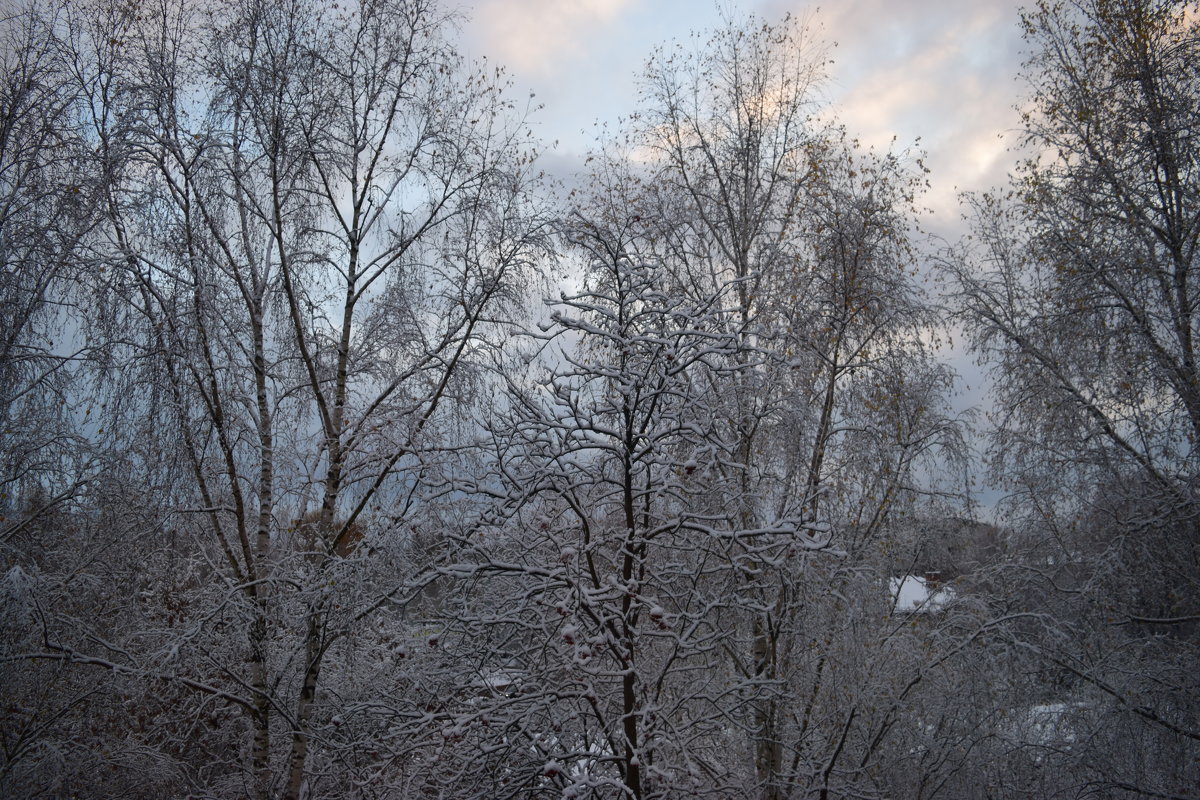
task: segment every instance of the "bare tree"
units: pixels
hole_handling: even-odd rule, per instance
[[[179,575],[149,571],[122,595],[171,593],[171,624],[136,617],[100,652],[95,638],[70,636],[67,615],[47,620],[41,648],[23,657],[79,663],[188,691],[198,699],[180,710],[181,718],[213,703],[237,712],[219,725],[226,734],[222,759],[245,768],[221,779],[224,793],[293,798],[347,790],[318,767],[337,757],[333,701],[349,689],[348,664],[328,661],[341,642],[367,630],[379,610],[408,599],[412,561],[366,558],[414,535],[431,486],[442,484],[456,452],[471,445],[471,430],[457,423],[504,345],[503,320],[529,276],[543,239],[532,197],[532,143],[498,73],[463,64],[442,36],[452,20],[430,2],[163,4],[150,8],[80,4],[57,24],[64,33],[103,195],[104,225],[88,232],[87,244],[104,269],[107,302],[92,319],[113,346],[106,373],[103,430],[148,460],[133,475],[164,491],[153,499],[163,527],[186,534],[171,540],[176,558],[194,566]],[[249,747],[239,745],[239,726],[249,732]]]
[[[5,457],[0,483],[6,506],[14,511],[0,528],[0,542],[18,535],[43,512],[70,499],[80,490],[88,459],[72,424],[73,406],[68,386],[85,351],[71,317],[75,304],[85,299],[78,279],[86,272],[82,242],[97,222],[97,176],[86,158],[78,91],[73,85],[64,44],[55,32],[57,17],[28,10],[14,12],[3,21],[4,82],[0,87],[0,357],[0,449]]]
[[[1023,18],[1033,52],[1025,70],[1033,93],[1024,119],[1030,156],[1007,198],[975,198],[976,245],[949,269],[976,348],[995,368],[1000,415],[995,444],[1000,471],[1014,489],[1013,505],[1025,519],[1025,595],[1042,598],[1042,624],[1020,632],[1019,642],[1068,679],[1070,697],[1094,710],[1095,748],[1077,755],[1077,780],[1136,793],[1175,795],[1196,784],[1187,767],[1199,739],[1197,695],[1184,675],[1195,670],[1200,568],[1196,522],[1197,408],[1195,271],[1200,230],[1197,57],[1200,39],[1195,4],[1168,2],[1097,2],[1041,4]],[[1106,734],[1120,730],[1131,744],[1119,746]],[[1155,751],[1174,753],[1170,764],[1156,761]]]
[[[722,328],[738,340],[728,374],[712,373],[708,383],[721,441],[736,442],[736,453],[724,467],[732,478],[718,504],[728,510],[730,529],[766,529],[780,519],[830,531],[829,543],[855,560],[886,528],[893,509],[914,501],[921,489],[914,464],[943,455],[959,438],[943,400],[952,379],[925,344],[935,317],[914,281],[913,206],[921,184],[920,161],[864,152],[841,131],[814,121],[813,88],[825,66],[804,27],[789,18],[778,25],[729,24],[696,53],[663,51],[652,59],[645,78],[647,109],[638,119],[637,142],[654,157],[660,245],[675,291],[720,296],[729,304]],[[744,668],[761,689],[754,702],[757,780],[764,797],[784,797],[797,765],[788,766],[793,695],[785,688],[800,663],[792,657],[801,620],[810,615],[802,582],[819,578],[799,564],[749,559],[746,592],[758,596]]]
[[[513,688],[488,702],[488,718],[505,742],[476,731],[492,754],[522,740],[541,758],[513,758],[508,792],[651,797],[686,791],[695,795],[780,797],[795,791],[832,792],[863,784],[930,666],[902,624],[884,623],[889,573],[901,556],[877,557],[899,520],[932,487],[929,463],[958,446],[958,430],[944,406],[952,375],[934,359],[926,338],[933,316],[912,279],[911,208],[922,178],[898,157],[863,153],[838,132],[814,125],[808,93],[818,70],[791,21],[777,27],[729,24],[695,54],[658,54],[645,74],[647,105],[621,140],[606,142],[592,160],[591,183],[564,224],[565,250],[582,259],[583,290],[551,302],[543,377],[513,381],[510,421],[496,427],[498,483],[510,512],[447,577],[461,578],[468,607],[449,623],[455,641],[501,640],[506,655],[483,668]],[[865,643],[913,655],[868,666]]]
[[[87,258],[86,243],[98,220],[100,190],[97,172],[88,157],[80,94],[72,76],[69,49],[60,34],[61,17],[55,10],[13,7],[0,22],[3,74],[0,80],[0,555],[5,573],[0,582],[5,623],[0,669],[4,708],[0,715],[0,792],[22,797],[72,787],[73,763],[94,768],[106,759],[79,754],[99,738],[74,718],[99,690],[99,681],[78,676],[61,665],[35,664],[11,656],[38,647],[38,598],[63,575],[88,565],[71,546],[94,537],[95,531],[79,514],[94,499],[104,461],[102,446],[88,440],[96,404],[82,391],[81,362],[99,353],[79,330],[78,311],[95,300],[87,285],[94,263]],[[97,598],[78,584],[74,590],[82,605]]]

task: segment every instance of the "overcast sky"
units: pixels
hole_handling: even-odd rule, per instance
[[[919,148],[925,153],[931,187],[924,203],[934,212],[922,221],[924,229],[952,241],[963,233],[958,192],[985,190],[1002,184],[1016,157],[1012,152],[1019,120],[1015,107],[1024,95],[1024,84],[1016,77],[1023,59],[1018,0],[839,0],[822,7],[797,0],[633,0],[466,0],[465,55],[506,65],[518,91],[534,93],[544,108],[532,117],[537,132],[548,148],[543,161],[550,172],[565,176],[578,168],[597,137],[596,123],[615,124],[620,116],[636,110],[638,76],[645,61],[655,47],[720,25],[723,12],[775,22],[788,12],[807,22],[814,36],[827,47],[832,63],[822,94],[830,112],[864,143],[878,147]],[[963,378],[954,403],[958,410],[986,408],[986,379],[958,341],[943,353]],[[985,489],[979,498],[985,517],[999,493]]]
[[[547,153],[548,164],[557,172],[571,168],[595,140],[594,122],[615,122],[619,116],[635,110],[638,73],[654,47],[721,24],[721,7],[774,22],[789,12],[809,22],[813,35],[828,45],[834,62],[822,91],[831,111],[863,142],[886,147],[894,135],[901,149],[917,141],[926,152],[932,188],[926,199],[936,215],[927,222],[933,231],[949,235],[958,231],[957,191],[982,189],[1002,183],[1014,156],[1006,151],[1018,120],[1013,108],[1023,92],[1017,77],[1022,47],[1017,24],[1019,3],[1012,0],[841,0],[822,7],[796,0],[672,0],[465,0],[467,56],[484,56],[507,67],[518,89],[533,92],[544,107],[533,119],[543,141],[559,143]]]

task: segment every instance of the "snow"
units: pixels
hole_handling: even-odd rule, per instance
[[[1078,702],[1074,703],[1057,702],[1030,706],[1017,724],[1016,732],[1026,743],[1046,746],[1075,743],[1077,737],[1075,729],[1077,724],[1076,717],[1088,708],[1087,704]]]
[[[478,688],[502,692],[515,686],[520,682],[521,674],[514,670],[497,669],[484,672],[472,685]]]
[[[1004,729],[1004,735],[1019,746],[1060,750],[1068,750],[1077,743],[1082,726],[1087,724],[1086,719],[1093,709],[1089,702],[1063,702],[1059,701],[1037,704],[1016,708]],[[1035,761],[1042,761],[1041,753],[1033,755]]]
[[[896,612],[919,613],[927,613],[941,610],[956,598],[954,588],[946,586],[931,588],[927,580],[918,576],[909,575],[902,577],[893,577],[889,579],[889,590]]]

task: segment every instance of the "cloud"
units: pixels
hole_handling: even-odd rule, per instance
[[[1013,106],[1020,101],[1020,85],[1016,80],[1021,61],[1018,7],[1016,0],[982,0],[966,3],[955,0],[847,0],[816,16],[823,36],[838,43],[827,93],[831,102],[829,113],[865,144],[881,148],[911,146],[919,137],[930,170],[931,189],[923,200],[934,209],[939,227],[948,235],[959,222],[958,192],[986,189],[1003,182],[1014,156],[1006,150],[1013,144],[1019,120]],[[778,3],[778,11],[792,4]]]
[[[1021,86],[1015,79],[1020,67],[1019,0],[840,0],[814,12],[810,0],[731,0],[736,10],[755,13],[763,20],[776,20],[787,12],[812,23],[814,39],[836,43],[830,80],[822,90],[830,105],[829,111],[868,146],[909,148],[919,136],[932,187],[923,201],[935,209],[937,232],[953,237],[959,219],[958,191],[987,189],[1003,182],[1015,155],[1006,151],[1020,122],[1012,106],[1020,100]],[[475,0],[467,32],[472,48],[511,68],[520,85],[529,87],[546,106],[533,120],[540,136],[581,157],[591,142],[593,120],[613,121],[637,108],[637,71],[655,44],[687,36],[688,28],[706,28],[720,22],[716,4],[700,0]]]
[[[532,78],[552,77],[566,59],[586,52],[597,28],[606,28],[617,22],[622,14],[634,4],[633,0],[481,0],[474,9],[472,27],[477,37],[487,42],[490,51],[503,63]]]

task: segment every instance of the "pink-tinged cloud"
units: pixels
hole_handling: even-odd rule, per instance
[[[633,0],[480,0],[472,10],[472,27],[479,38],[487,42],[489,52],[500,62],[531,78],[552,77],[564,62],[587,52],[591,40],[598,30],[615,24],[623,12],[633,5]]]
[[[788,12],[811,23],[814,39],[836,44],[829,80],[820,91],[829,104],[827,115],[843,122],[864,144],[904,149],[921,139],[917,149],[926,153],[931,188],[923,200],[936,211],[935,230],[953,238],[959,215],[958,192],[983,190],[1003,183],[1017,156],[1005,149],[1015,143],[1019,119],[1013,108],[1021,99],[1024,85],[1017,80],[1022,48],[1018,25],[1021,0],[838,0],[816,10],[811,0],[570,0],[465,0],[471,21],[467,29],[468,52],[508,66],[520,87],[529,87],[546,106],[532,117],[536,131],[565,159],[578,158],[594,143],[592,121],[611,122],[638,109],[637,73],[655,45],[687,37],[691,29],[721,25],[722,7],[735,19],[750,13],[765,21],[775,21]]]
[[[830,101],[828,116],[839,120],[868,146],[907,148],[920,138],[918,148],[927,154],[931,185],[924,202],[935,210],[937,226],[949,235],[959,216],[958,192],[983,190],[1002,183],[1016,156],[1007,149],[1015,143],[1019,117],[1013,106],[1020,102],[1023,86],[1017,79],[1021,61],[1018,0],[847,0],[821,9],[816,18],[821,35],[836,43],[827,94]],[[805,8],[793,0],[778,0],[768,5],[770,14]]]

